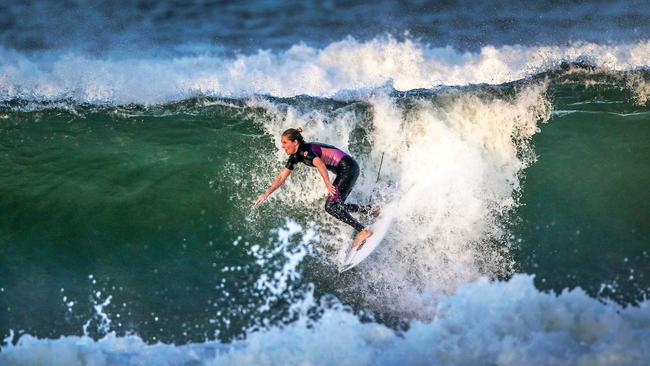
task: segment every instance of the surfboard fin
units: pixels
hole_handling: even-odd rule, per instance
[[[344,266],[339,269],[339,273],[342,273],[348,270],[353,267],[353,264],[349,264]]]

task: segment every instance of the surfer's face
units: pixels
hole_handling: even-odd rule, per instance
[[[282,147],[288,155],[290,155],[296,153],[298,149],[298,144],[299,146],[298,140],[291,141],[287,136],[281,136],[281,141]]]

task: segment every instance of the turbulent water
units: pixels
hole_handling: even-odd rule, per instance
[[[496,365],[541,364],[640,365],[650,359],[650,133],[649,8],[642,3],[560,5],[544,3],[528,10],[512,4],[505,12],[470,3],[440,5],[256,3],[182,6],[164,2],[130,5],[35,2],[28,5],[4,5],[0,35],[0,321],[1,365],[282,364],[403,364]],[[398,216],[378,251],[356,268],[339,276],[336,264],[355,233],[323,211],[326,189],[315,170],[302,165],[260,208],[251,206],[279,172],[287,158],[277,138],[285,128],[301,126],[307,140],[334,144],[353,155],[362,168],[349,202],[397,203]]]

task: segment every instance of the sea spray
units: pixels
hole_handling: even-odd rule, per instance
[[[431,314],[422,300],[434,301],[437,294],[453,292],[460,285],[484,276],[497,277],[512,274],[513,266],[504,222],[516,204],[516,195],[519,188],[519,173],[535,159],[529,148],[530,139],[538,130],[538,123],[548,120],[552,109],[545,95],[548,85],[542,82],[525,85],[511,95],[468,90],[441,91],[430,97],[414,97],[399,102],[391,96],[378,93],[364,101],[371,114],[369,125],[351,109],[333,112],[314,110],[302,113],[299,109],[269,101],[252,100],[250,106],[265,107],[268,114],[260,120],[270,135],[291,127],[303,126],[306,140],[329,143],[348,151],[356,147],[349,145],[349,138],[355,129],[362,128],[370,145],[369,154],[355,157],[361,161],[362,174],[350,198],[351,202],[366,202],[372,193],[380,154],[386,154],[382,177],[387,184],[388,200],[398,202],[398,216],[380,249],[352,277],[362,276],[365,281],[350,281],[348,292],[363,295],[371,308],[402,315],[430,318]],[[308,171],[300,180],[290,177],[277,200],[310,207],[311,218],[338,230],[324,231],[320,254],[328,256],[332,263],[336,262],[337,253],[350,243],[352,229],[324,215],[318,202],[322,196],[320,177]],[[335,248],[330,253],[321,249],[329,247]],[[279,161],[287,157],[276,155]]]

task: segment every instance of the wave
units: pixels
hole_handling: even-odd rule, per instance
[[[215,288],[227,298],[230,291],[255,300],[241,306],[227,301],[228,308],[209,309],[211,320],[228,325],[232,316],[248,326],[243,337],[226,344],[214,340],[184,345],[148,344],[138,335],[111,334],[111,296],[95,300],[96,317],[84,325],[84,336],[63,335],[53,341],[25,335],[13,346],[13,335],[5,340],[0,360],[16,364],[48,362],[103,364],[270,363],[330,363],[392,364],[403,363],[472,364],[638,364],[649,357],[650,309],[647,301],[627,307],[589,297],[579,288],[556,295],[535,289],[532,275],[518,273],[512,251],[514,238],[507,227],[520,202],[523,173],[537,158],[530,142],[558,106],[570,106],[569,111],[629,111],[648,100],[646,71],[632,72],[646,61],[633,58],[635,46],[580,46],[599,54],[584,65],[564,64],[562,54],[538,70],[495,62],[512,74],[508,77],[487,72],[471,74],[478,54],[440,64],[448,71],[469,72],[462,85],[475,83],[472,78],[493,77],[500,83],[534,77],[505,85],[481,85],[414,90],[428,81],[411,77],[401,65],[369,67],[376,75],[356,74],[357,85],[340,76],[358,67],[341,61],[311,84],[279,83],[291,68],[283,63],[306,67],[332,50],[296,47],[314,53],[302,61],[285,53],[241,56],[243,72],[228,80],[234,85],[250,85],[231,94],[247,98],[223,99],[197,98],[154,106],[98,107],[104,120],[137,118],[144,131],[157,126],[141,122],[146,118],[186,116],[190,119],[213,107],[240,126],[254,120],[255,135],[237,134],[237,143],[250,143],[255,159],[223,162],[223,170],[209,179],[239,190],[223,200],[251,201],[246,192],[262,192],[286,158],[278,146],[277,133],[288,127],[302,126],[307,139],[331,143],[352,153],[359,161],[363,171],[350,200],[399,200],[399,217],[381,249],[354,272],[340,277],[331,271],[337,252],[349,242],[351,231],[320,210],[323,194],[318,176],[299,170],[270,201],[282,202],[284,206],[235,217],[254,231],[269,217],[291,212],[292,219],[321,225],[305,229],[290,221],[273,233],[277,241],[242,243],[246,273],[253,273],[240,283],[218,283]],[[177,80],[192,82],[192,72],[179,73],[176,82],[140,84],[148,77],[125,81],[134,91],[117,84],[96,100],[92,95],[113,80],[114,65],[127,77],[131,75],[129,60],[105,61],[109,70],[85,73],[100,76],[99,84],[85,85],[68,69],[70,91],[58,92],[56,87],[43,93],[3,93],[9,106],[16,102],[20,109],[62,109],[85,118],[98,109],[75,103],[144,103],[180,97]],[[398,42],[390,39],[360,43],[350,39],[329,46],[342,49],[332,54],[345,60],[343,49],[349,49],[352,57],[378,46],[382,55],[393,44],[397,62],[408,47],[441,55],[413,41]],[[611,99],[587,103],[590,90],[601,97],[602,85],[613,79],[613,86],[630,94],[635,103],[615,103]],[[259,68],[261,84],[247,84],[247,62],[268,56],[274,62]],[[499,53],[520,50],[529,61],[537,48],[501,47],[490,60],[499,60]],[[385,313],[397,317],[407,325],[401,330],[372,315]],[[179,146],[197,144],[181,121],[188,140],[176,133],[169,139]],[[135,145],[143,132],[125,126],[124,132]],[[335,286],[334,296],[316,300],[315,291]],[[301,262],[311,254],[317,259],[316,269],[305,269]],[[335,97],[278,97],[296,92]],[[375,185],[381,155],[384,160],[378,194]],[[223,95],[216,83],[213,89],[197,91],[203,95]],[[210,147],[228,152],[227,138]],[[87,332],[94,327],[105,337],[95,340]],[[273,96],[258,96],[277,81]],[[436,58],[423,56],[415,70]],[[35,113],[41,125],[47,122],[47,113]],[[29,81],[40,84],[39,66]],[[3,111],[3,120],[23,112]],[[354,311],[341,303],[360,303]],[[224,271],[234,271],[235,265],[227,262]],[[47,99],[72,99],[40,104]],[[297,235],[299,240],[290,245],[289,238]],[[162,59],[158,65],[174,69]],[[580,87],[580,93],[562,93]],[[304,280],[305,274],[315,278],[313,282]],[[607,52],[618,49],[617,58]],[[16,141],[26,144],[18,132]]]
[[[559,72],[549,72],[521,82],[498,86],[488,85],[373,94],[357,100],[342,101],[310,97],[281,98],[256,96],[232,100],[200,98],[154,106],[99,107],[99,112],[111,118],[147,118],[145,125],[154,126],[152,118],[167,117],[233,119],[237,125],[255,126],[254,132],[248,127],[232,137],[255,145],[249,152],[258,158],[224,162],[225,170],[213,179],[223,185],[242,186],[242,192],[262,192],[286,159],[274,136],[288,127],[302,126],[307,139],[328,142],[351,152],[359,161],[363,172],[350,199],[359,202],[371,200],[400,200],[399,219],[387,240],[388,245],[358,271],[369,279],[361,284],[348,280],[336,290],[342,298],[361,296],[369,309],[422,319],[431,317],[426,309],[439,295],[453,292],[458,286],[481,277],[506,278],[515,272],[517,264],[511,254],[515,239],[510,231],[511,217],[520,204],[521,184],[525,171],[537,158],[530,144],[544,122],[567,111],[618,108],[612,111],[635,110],[632,104],[614,103],[617,96],[598,85],[614,78],[614,92],[637,74],[627,74],[621,79],[617,74],[586,66],[568,65]],[[323,224],[322,244],[318,257],[334,262],[337,249],[349,241],[350,229],[334,220],[320,209],[321,192],[317,189],[321,184],[317,175],[299,171],[270,200],[290,206],[297,215]],[[72,115],[91,116],[98,109],[52,101],[40,107],[69,110]],[[255,222],[287,214],[279,209],[246,219]],[[589,93],[610,98],[608,103],[585,103],[592,99]],[[384,160],[379,187],[376,181],[382,155]],[[250,200],[242,193],[238,193],[235,202]],[[28,112],[35,104],[18,104]],[[645,85],[641,76],[635,85]],[[253,132],[255,140],[247,137]]]
[[[362,42],[350,37],[330,44],[322,48],[315,48],[299,43],[283,51],[260,50],[254,53],[228,57],[209,52],[175,57],[136,57],[127,55],[98,58],[73,51],[51,52],[38,56],[0,47],[0,100],[16,99],[39,100],[70,99],[81,103],[152,104],[184,99],[195,96],[239,97],[257,94],[285,97],[307,94],[312,96],[346,98],[385,88],[402,91],[421,88],[432,88],[443,85],[500,84],[522,79],[547,71],[558,69],[565,62],[584,62],[609,71],[630,71],[648,67],[646,55],[650,53],[650,41],[644,40],[622,44],[601,44],[580,42],[565,46],[484,46],[477,52],[464,52],[451,47],[433,47],[420,41],[410,39],[398,40],[389,36]]]

